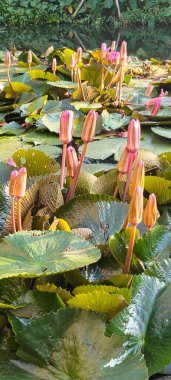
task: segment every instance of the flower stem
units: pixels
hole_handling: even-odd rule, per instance
[[[60,188],[63,189],[64,178],[65,166],[66,159],[67,145],[66,143],[63,144],[62,159],[61,169],[60,182]]]
[[[14,196],[12,196],[11,199],[11,212],[12,226],[12,232],[15,233],[16,232],[15,223],[14,207],[15,205]]]
[[[127,228],[129,223],[128,214],[127,215],[123,224],[121,228],[121,230],[123,230]]]
[[[70,201],[73,197],[75,193],[75,190],[78,179],[82,164],[84,160],[85,155],[88,143],[86,142],[84,142],[84,144],[82,152],[80,159],[79,164],[76,171],[75,175],[72,181],[71,180],[71,185],[68,192],[66,199],[66,203]]]
[[[113,196],[116,198],[118,193],[119,189],[118,185],[117,185],[114,192]]]
[[[17,217],[18,227],[18,231],[22,231],[21,215],[21,198],[17,198]]]
[[[130,267],[132,256],[134,244],[136,232],[136,227],[137,229],[136,225],[133,225],[131,229],[131,233],[128,249],[126,258],[125,265],[123,272],[124,274],[128,274],[130,269]]]

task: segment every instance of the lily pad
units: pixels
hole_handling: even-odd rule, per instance
[[[18,123],[14,122],[9,122],[11,123],[7,124],[0,128],[0,135],[12,135],[10,136],[14,135],[15,136],[23,134],[25,132],[24,128],[21,127]]]
[[[150,193],[154,193],[156,196],[157,200],[160,204],[165,203],[171,200],[171,181],[155,176],[146,176],[145,179],[145,190],[147,190],[149,194]]]
[[[81,267],[97,261],[100,257],[100,251],[84,239],[79,237],[74,234],[61,231],[57,231],[45,233],[34,231],[30,233],[22,232],[7,236],[1,245],[0,254],[0,278],[15,277],[34,277],[45,276]]]
[[[98,159],[103,160],[115,154],[117,150],[118,150],[122,143],[122,142],[120,139],[116,138],[111,138],[109,139],[105,139],[97,141],[92,141],[94,142],[89,143],[86,151],[86,157],[98,160]],[[79,153],[81,153],[83,148],[84,147],[80,147],[79,149]]]
[[[171,128],[164,128],[158,127],[155,127],[151,128],[152,131],[158,135],[163,137],[166,138],[171,139]]]
[[[108,131],[120,129],[118,128],[126,127],[124,126],[128,125],[128,124],[130,120],[130,116],[124,116],[120,114],[115,113],[111,113],[109,114],[105,109],[102,113],[102,118],[103,128]]]

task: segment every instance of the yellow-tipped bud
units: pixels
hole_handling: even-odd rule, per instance
[[[129,124],[128,127],[128,132],[127,145],[127,149],[132,152],[134,152],[138,150],[140,146],[140,123],[138,119],[132,119]]]
[[[153,193],[149,195],[149,198],[147,203],[146,206],[144,213],[144,223],[149,230],[155,225],[157,218],[157,212],[158,214],[157,208],[157,204],[155,194],[154,195]]]
[[[127,45],[126,41],[122,41],[120,52],[120,62],[121,64],[125,64],[127,61]]]
[[[139,186],[143,188],[144,188],[144,178],[145,174],[144,165],[143,161],[139,161],[136,166],[132,174],[130,183],[129,188],[129,193],[130,197],[132,197],[134,193],[136,187]]]
[[[10,68],[11,64],[11,59],[10,52],[8,51],[6,51],[5,58],[5,64],[6,68]]]
[[[13,170],[11,173],[10,178],[9,189],[9,193],[11,197],[14,197],[15,195],[15,191],[16,179],[18,175],[18,171],[17,170]]]
[[[111,51],[115,51],[116,49],[116,41],[112,41],[111,47]]]
[[[77,65],[79,63],[81,63],[82,59],[82,49],[80,46],[77,50],[76,61]]]
[[[56,58],[53,58],[52,63],[52,70],[54,74],[55,74],[57,66],[57,63]]]
[[[70,68],[73,69],[75,68],[76,59],[75,58],[75,54],[72,54],[70,58]]]
[[[86,143],[87,143],[93,140],[95,133],[97,123],[98,113],[93,110],[90,110],[86,117],[83,125],[82,134],[82,140]]]
[[[129,206],[128,215],[128,221],[134,226],[138,225],[141,222],[143,213],[143,190],[140,186],[136,187],[136,188]]]
[[[77,169],[78,165],[78,160],[77,155],[75,149],[71,146],[67,148],[66,163],[67,161],[67,173],[69,177],[73,178]]]
[[[30,66],[32,62],[32,51],[30,50],[28,50],[27,61]]]
[[[119,165],[118,164],[118,169],[120,173],[128,173],[132,167],[133,164],[135,160],[137,153],[135,152],[131,152],[125,147],[120,158]]]
[[[18,198],[20,198],[24,196],[25,195],[26,187],[27,175],[27,171],[25,167],[22,167],[18,172],[18,174],[16,178],[15,187],[15,196]]]
[[[106,43],[102,43],[101,46],[101,58],[104,59],[106,58],[107,47]]]
[[[60,130],[59,137],[60,141],[64,144],[66,144],[70,143],[72,139],[73,127],[73,111],[69,110],[64,110],[66,111],[62,111],[60,115]]]

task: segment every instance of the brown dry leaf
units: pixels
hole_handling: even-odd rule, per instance
[[[62,194],[58,180],[58,178],[59,177],[50,175],[50,176],[40,181],[39,200],[40,204],[48,208],[50,211],[55,212],[58,208],[64,204],[64,202]]]
[[[23,221],[22,226],[23,230],[24,230],[28,231],[32,229],[32,223],[33,219],[32,212],[33,207],[31,206],[26,215]]]

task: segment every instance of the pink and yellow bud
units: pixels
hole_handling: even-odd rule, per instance
[[[67,172],[68,176],[72,178],[74,177],[79,163],[78,162],[77,154],[76,153],[75,149],[71,146],[67,148],[66,160],[67,166]]]
[[[101,46],[101,58],[104,59],[106,58],[107,47],[106,43],[102,43]]]
[[[57,63],[56,58],[53,58],[52,63],[52,70],[54,74],[55,74],[57,66]]]
[[[136,187],[132,198],[129,206],[128,215],[128,222],[132,224],[134,226],[138,225],[142,220],[143,210],[143,189],[139,186],[137,187]]]
[[[17,170],[13,170],[11,173],[10,178],[9,189],[9,193],[11,197],[14,197],[15,195],[15,193],[16,179],[18,175],[18,171]]]
[[[144,223],[149,230],[155,225],[157,218],[157,214],[158,214],[156,198],[155,193],[154,195],[153,193],[149,195],[149,198],[147,203],[146,206],[144,213]]]
[[[60,141],[64,144],[66,144],[70,143],[72,139],[73,127],[73,111],[67,110],[63,111],[62,111],[60,115],[60,130],[59,137]]]
[[[148,86],[144,94],[146,96],[150,96],[154,88],[154,86],[152,85],[148,85]]]
[[[80,46],[77,50],[76,61],[77,64],[81,63],[82,59],[82,49]]]
[[[16,178],[15,187],[15,196],[18,198],[20,198],[24,196],[26,191],[27,174],[27,171],[25,167],[22,167],[18,172],[18,174]]]
[[[75,68],[75,64],[76,62],[75,58],[75,54],[72,54],[70,58],[70,68],[73,69]]]
[[[125,64],[127,61],[127,45],[126,41],[122,41],[120,52],[120,62],[121,64]]]
[[[27,61],[30,66],[32,62],[32,51],[30,50],[28,50]]]
[[[132,174],[131,179],[129,186],[129,193],[130,197],[132,197],[134,193],[136,187],[139,186],[142,188],[144,188],[144,180],[145,172],[144,165],[143,161],[139,161],[136,166]]]
[[[125,147],[120,158],[120,159],[118,167],[119,172],[124,173],[129,173],[130,169],[132,169],[132,167],[137,155],[137,152],[131,152]]]
[[[127,147],[127,149],[131,152],[133,152],[138,151],[138,150],[140,146],[140,123],[138,119],[132,119],[129,124],[128,129]]]
[[[10,52],[8,51],[6,51],[5,58],[5,64],[6,68],[10,68],[11,64],[11,59]]]
[[[90,110],[85,119],[83,126],[82,132],[82,136],[81,137],[85,144],[93,140],[95,133],[97,122],[98,117],[98,113],[93,110]]]

